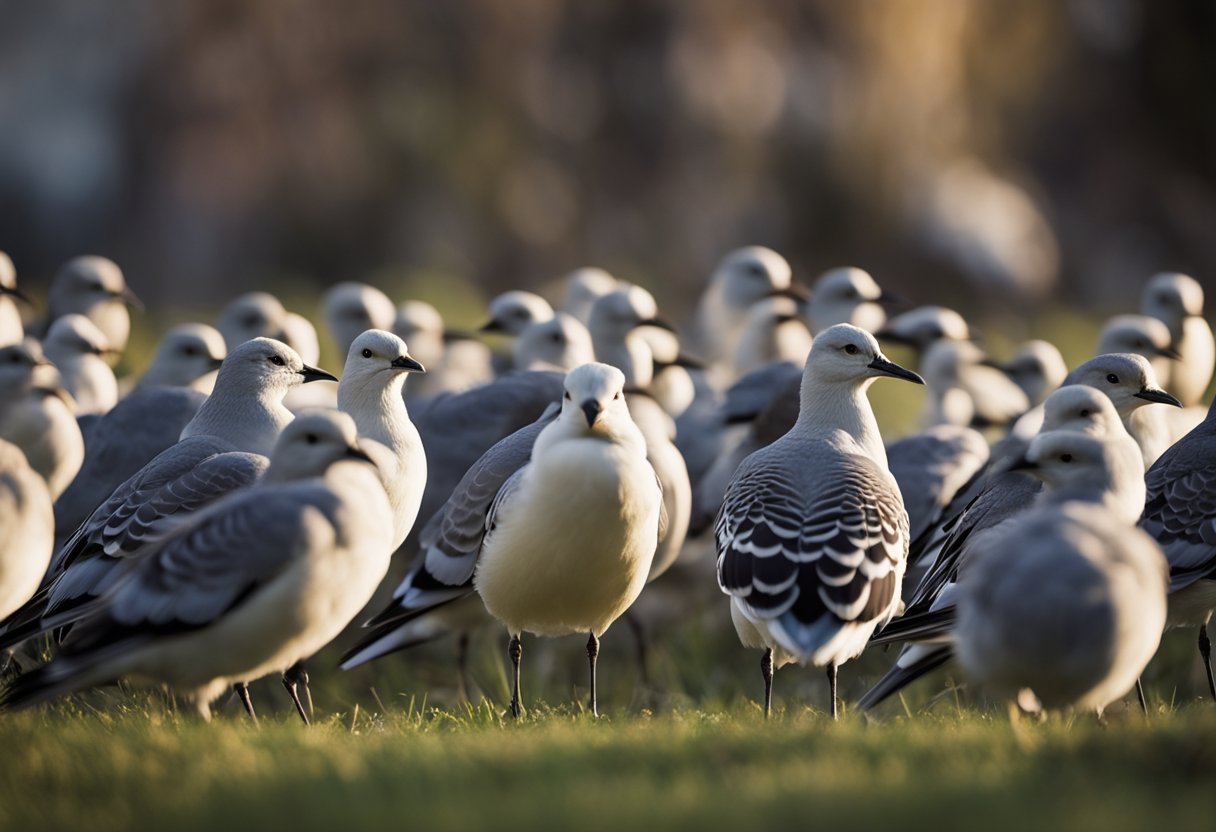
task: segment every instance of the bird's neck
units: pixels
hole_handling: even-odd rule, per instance
[[[880,432],[867,393],[873,378],[842,383],[809,385],[804,381],[800,393],[800,408],[796,428],[806,436],[846,435],[871,458],[886,466],[886,455]]]
[[[181,433],[181,439],[202,435],[215,436],[231,443],[240,450],[268,455],[282,430],[294,417],[282,403],[283,391],[265,391],[256,396],[226,395],[218,391],[208,397]]]
[[[338,383],[338,407],[354,419],[359,435],[380,442],[396,452],[417,433],[411,425],[402,393],[406,377],[405,373],[396,373],[387,384],[374,378],[353,380],[348,384]]]

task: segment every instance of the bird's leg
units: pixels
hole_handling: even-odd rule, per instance
[[[510,640],[508,648],[508,653],[513,665],[513,684],[510,710],[511,716],[518,719],[521,713],[520,697],[520,668],[522,653],[522,645],[518,634],[513,634]]]
[[[1139,703],[1145,716],[1148,716],[1148,708],[1144,691],[1142,685],[1141,679],[1137,676],[1136,683],[1136,691]]]
[[[830,662],[827,668],[827,675],[830,689],[831,705],[831,713],[833,720],[838,720],[837,695],[837,685],[838,669],[835,662]]]
[[[254,709],[249,690],[245,682],[239,682],[232,686],[234,690],[240,699],[245,710],[254,724],[258,724],[258,719]]]
[[[770,646],[764,652],[761,659],[761,670],[765,685],[764,708],[764,715],[767,720],[770,717],[771,707],[773,675],[774,673],[773,650]]]
[[[298,694],[298,686],[302,683],[307,694],[307,684],[308,680],[307,673],[304,669],[302,663],[296,663],[285,672],[282,677],[282,683],[292,700],[300,717],[305,725],[310,725],[310,718]]]
[[[649,687],[648,658],[648,647],[645,629],[636,616],[627,611],[623,617],[630,629],[635,641],[636,657],[639,669],[639,678],[644,689]]]
[[[1209,687],[1209,691],[1213,699],[1216,700],[1216,678],[1213,674],[1213,669],[1211,659],[1211,642],[1207,630],[1207,623],[1200,624],[1198,638],[1198,646],[1203,662],[1207,677]]]
[[[458,695],[465,703],[470,701],[467,679],[467,666],[469,643],[470,639],[467,631],[462,631],[459,635],[457,643],[457,654],[456,658],[458,674]]]
[[[589,707],[593,716],[598,717],[597,702],[596,677],[596,670],[599,647],[599,640],[593,632],[588,635],[589,637],[587,644],[587,655],[589,660],[590,676],[590,696]]]

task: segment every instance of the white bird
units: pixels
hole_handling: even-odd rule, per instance
[[[1169,376],[1161,381],[1187,406],[1199,404],[1211,380],[1216,362],[1216,341],[1210,326],[1203,317],[1204,295],[1203,289],[1195,279],[1185,274],[1167,272],[1155,275],[1145,286],[1141,300],[1142,313],[1162,320],[1170,330],[1172,339],[1171,346],[1181,357],[1171,368]]]
[[[516,370],[549,370],[567,372],[578,366],[593,361],[595,356],[591,335],[584,324],[573,316],[559,311],[549,320],[532,324],[515,338],[512,349],[513,365]]]
[[[329,332],[341,355],[347,355],[354,340],[367,330],[390,330],[398,312],[389,297],[378,288],[364,283],[348,281],[336,284],[326,291],[322,299],[322,315]]]
[[[405,389],[406,396],[414,402],[444,393],[461,393],[494,380],[493,354],[488,346],[470,335],[446,330],[442,315],[431,304],[415,300],[401,303],[391,330],[410,345],[411,354],[427,368],[427,374],[410,378]]]
[[[1197,627],[1199,648],[1211,696],[1216,701],[1216,680],[1213,675],[1210,639],[1206,628],[1216,608],[1216,444],[1216,409],[1209,409],[1207,419],[1163,454],[1147,473],[1147,499],[1140,525],[1164,550],[1170,568],[1168,618],[1168,627]]]
[[[499,333],[514,336],[520,335],[529,325],[550,319],[554,314],[552,307],[545,299],[534,293],[525,291],[515,290],[500,294],[492,300],[489,307],[490,319],[481,326],[479,331],[483,333]]]
[[[161,387],[186,387],[207,394],[212,391],[217,372],[228,350],[223,337],[218,330],[205,324],[189,323],[172,328],[161,340],[148,367],[137,381],[136,388]]]
[[[382,456],[372,443],[364,442],[376,460],[394,516],[393,550],[403,543],[417,519],[427,480],[427,459],[418,431],[409,417],[401,391],[408,373],[426,373],[425,368],[411,356],[406,344],[390,332],[374,329],[361,333],[351,344],[337,392],[338,408],[353,417],[362,440],[371,440],[390,452]]]
[[[142,310],[142,304],[127,284],[120,268],[111,260],[97,256],[83,256],[69,260],[57,273],[48,292],[48,323],[67,314],[78,313],[90,319],[105,336],[110,347],[119,354],[125,350],[130,332],[129,305]]]
[[[1043,402],[1050,393],[1062,385],[1068,373],[1068,368],[1058,348],[1053,344],[1044,340],[1035,339],[1023,343],[1015,350],[1013,356],[1001,366],[1006,375],[1018,385],[1026,394],[1032,406],[1037,406]]]
[[[761,246],[751,246],[732,251],[725,256],[715,269],[699,301],[692,333],[695,352],[712,367],[730,368],[749,311],[754,303],[766,297],[783,294],[805,301],[806,291],[793,284],[791,266],[779,253]]]
[[[1113,353],[1133,353],[1141,355],[1149,361],[1162,384],[1167,386],[1173,361],[1181,357],[1171,346],[1171,334],[1164,322],[1146,315],[1117,315],[1107,320],[1100,333],[1094,355]]]
[[[719,586],[730,596],[732,620],[744,646],[764,649],[765,713],[770,711],[773,667],[794,661],[828,668],[833,718],[836,714],[836,667],[863,652],[871,633],[897,612],[908,546],[908,519],[896,482],[888,470],[886,454],[866,392],[875,378],[890,376],[920,383],[920,377],[885,358],[872,334],[843,323],[817,334],[803,374],[797,423],[784,437],[745,459],[729,487],[715,528]]]
[[[921,369],[929,392],[921,418],[924,427],[940,424],[969,425],[977,427],[1002,426],[1010,424],[1032,407],[1026,395],[979,347],[969,341],[938,340],[929,347],[922,358]]]
[[[0,621],[18,609],[34,594],[50,562],[54,539],[54,521],[51,496],[44,480],[29,465],[20,449],[6,441],[0,439],[0,529],[4,530],[0,538]]]
[[[911,347],[919,354],[923,354],[934,342],[941,340],[952,340],[961,341],[972,340],[973,334],[965,319],[955,310],[938,306],[920,306],[888,319],[874,334],[880,341],[884,340]]]
[[[285,341],[288,313],[279,299],[268,292],[256,291],[238,296],[228,303],[217,318],[216,327],[222,335],[229,351],[254,338],[263,337]]]
[[[0,251],[0,347],[20,343],[24,337],[24,327],[23,320],[17,305],[17,301],[30,305],[30,298],[17,286],[15,266],[7,253]]]
[[[563,279],[565,286],[565,292],[562,310],[578,319],[585,325],[589,323],[591,307],[601,297],[619,288],[620,282],[608,272],[603,269],[595,267],[583,267],[568,273]]]
[[[442,315],[432,304],[417,300],[408,300],[398,305],[390,330],[410,346],[411,354],[428,369],[427,376],[431,375],[443,363],[445,351],[445,323]],[[491,377],[487,366],[485,381]],[[427,381],[426,377],[412,380],[415,381]]]
[[[57,370],[41,353],[36,342],[28,339],[21,344],[0,348],[0,438],[8,441],[20,448],[31,466],[46,481],[53,500],[69,486],[80,468],[84,457],[84,442],[75,417],[75,403],[62,388]]]
[[[304,382],[323,379],[335,380],[332,375],[308,366],[287,345],[268,339],[255,339],[239,346],[224,360],[214,391],[182,431],[180,442],[163,451],[113,491],[56,554],[43,582],[44,589],[18,615],[6,622],[0,641],[8,646],[50,628],[56,612],[79,605],[80,599],[96,595],[110,574],[144,544],[171,531],[176,518],[198,510],[237,489],[253,483],[265,469],[266,457],[292,416],[281,404],[286,391]]]
[[[196,516],[120,572],[104,597],[62,616],[57,624],[73,626],[57,659],[13,681],[1,695],[4,708],[25,707],[62,694],[125,677],[166,684],[190,700],[205,719],[210,719],[210,704],[228,687],[294,666],[333,640],[369,599],[386,572],[391,552],[392,515],[374,464],[359,445],[353,420],[341,413],[321,412],[302,416],[285,430],[262,482]]]
[[[901,299],[883,290],[869,273],[857,267],[842,267],[827,271],[820,276],[812,287],[807,310],[811,332],[817,334],[839,323],[848,323],[874,333],[881,329],[886,320],[884,305],[904,303]]]
[[[955,650],[967,676],[982,686],[1012,697],[1027,688],[1043,707],[1098,711],[1130,689],[1157,649],[1166,617],[1166,565],[1159,546],[1129,522],[1125,513],[1105,507],[1120,492],[1124,476],[1142,482],[1134,467],[1118,469],[1119,455],[1108,454],[1110,443],[1075,432],[1055,432],[1035,438],[1023,468],[1045,479],[1050,489],[1042,503],[1013,525],[986,535],[983,554],[962,571],[959,582]]]
[[[103,357],[114,354],[104,334],[85,316],[73,313],[54,319],[43,340],[45,355],[58,369],[63,386],[74,399],[78,416],[102,414],[112,409],[118,399],[118,385],[113,371]]]
[[[757,301],[748,311],[747,316],[734,357],[733,363],[735,375],[740,377],[774,362],[803,363],[810,350],[812,338],[799,303],[788,297],[774,296]]]
[[[617,368],[624,374],[628,385],[646,389],[653,379],[655,366],[653,349],[641,329],[646,326],[674,332],[673,326],[659,316],[657,304],[651,293],[639,286],[629,285],[608,294],[596,301],[591,310],[589,328],[596,360]]]

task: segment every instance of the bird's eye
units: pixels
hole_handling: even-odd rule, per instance
[[[259,314],[253,313],[245,316],[242,320],[245,326],[251,328],[259,327],[262,323],[262,318]]]
[[[1111,373],[1106,376],[1106,380],[1112,384],[1118,384],[1119,380],[1118,375]]]
[[[516,310],[512,314],[512,316],[518,319],[525,319],[529,317],[529,314],[527,310],[521,308]]]
[[[184,346],[181,351],[182,354],[188,356],[193,356],[197,354],[196,348],[192,346]]]
[[[550,335],[549,338],[552,343],[558,344],[562,343],[563,339],[560,333],[555,332]]]
[[[274,355],[269,358],[271,363],[277,366],[285,366],[285,362],[283,358],[278,355]]]
[[[305,441],[309,444],[316,444],[319,442],[319,438],[317,434],[313,433],[310,433],[305,435]]]
[[[747,265],[746,269],[746,273],[751,276],[756,277],[761,277],[765,276],[765,270],[762,265],[756,263]]]
[[[12,363],[21,363],[23,359],[21,355],[17,353],[10,354],[9,361]]]
[[[622,397],[622,393],[618,391],[614,396],[614,400],[620,400]]]
[[[1147,347],[1147,343],[1142,340],[1137,340],[1135,343],[1136,348],[1143,349]]]
[[[1083,409],[1080,413],[1081,418],[1082,417],[1087,417],[1090,415],[1090,411],[1087,409]]]
[[[364,348],[361,353],[362,357],[367,358],[372,358],[372,352],[369,348]]]
[[[856,345],[852,344],[846,344],[843,349],[847,354],[854,355],[858,353],[858,349]]]
[[[572,398],[569,392],[567,390],[564,395],[564,399],[568,401]]]
[[[1059,458],[1061,462],[1066,463],[1071,463],[1073,460],[1072,454],[1062,454]]]

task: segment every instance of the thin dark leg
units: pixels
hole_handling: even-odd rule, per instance
[[[838,720],[837,695],[837,683],[838,669],[836,663],[832,661],[827,668],[827,675],[830,689],[831,705],[831,713],[833,720]]]
[[[767,647],[761,659],[761,670],[765,685],[764,708],[764,715],[767,720],[770,715],[771,709],[772,687],[774,670],[773,655],[773,649]]]
[[[1207,630],[1206,623],[1199,626],[1198,644],[1199,650],[1203,661],[1209,687],[1209,691],[1213,699],[1216,700],[1216,679],[1213,675],[1213,670],[1211,658],[1211,642]]]
[[[1145,694],[1142,685],[1141,679],[1138,677],[1136,681],[1136,691],[1139,703],[1142,709],[1142,711],[1147,717],[1148,713],[1148,709]]]
[[[307,674],[299,663],[290,668],[283,674],[282,683],[292,700],[300,717],[305,725],[310,725],[310,718],[298,694],[298,687],[301,682],[307,686]]]
[[[245,710],[253,722],[257,725],[258,721],[246,682],[239,682],[232,687],[239,697]]]
[[[640,684],[644,687],[649,687],[648,656],[648,645],[646,632],[642,624],[635,615],[626,612],[623,617],[629,627],[634,639],[636,652],[636,659],[638,664]]]
[[[470,700],[467,682],[467,663],[470,637],[467,631],[462,631],[459,635],[457,645],[458,694],[462,701],[469,702]]]
[[[519,635],[517,634],[511,637],[508,649],[508,653],[513,665],[513,685],[510,712],[513,718],[519,718],[521,712],[520,699],[520,669],[522,654],[522,646]]]
[[[587,655],[589,660],[590,676],[590,696],[589,707],[593,716],[598,717],[597,700],[596,671],[599,648],[599,640],[594,633],[590,633],[587,645]]]

